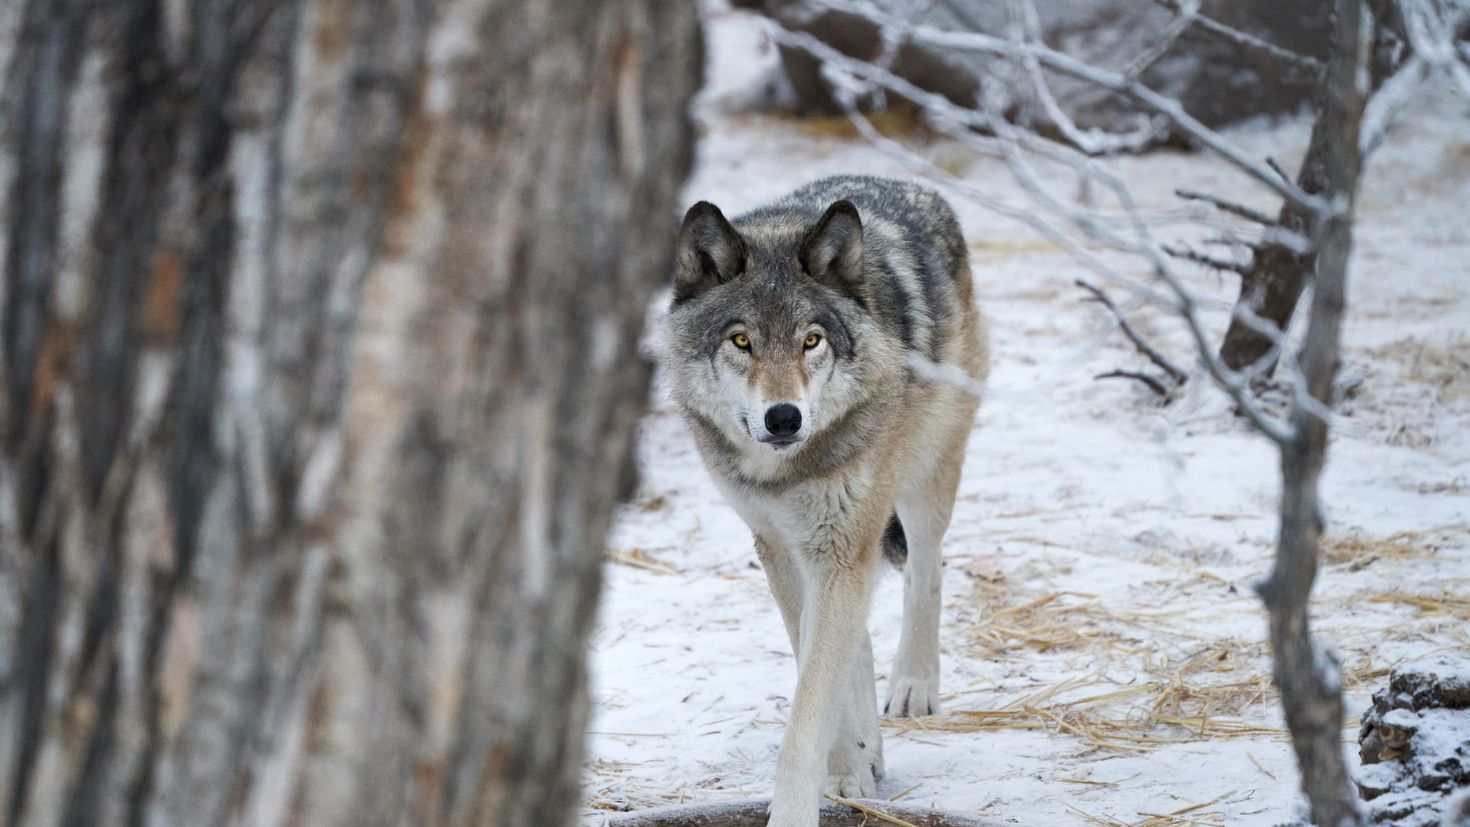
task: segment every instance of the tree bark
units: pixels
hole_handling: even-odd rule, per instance
[[[1272,376],[1277,362],[1271,338],[1254,329],[1242,316],[1252,313],[1285,332],[1294,314],[1306,281],[1316,265],[1317,250],[1302,252],[1278,241],[1267,239],[1256,248],[1249,269],[1243,274],[1234,313],[1218,353],[1222,362],[1237,372],[1252,368],[1263,378]],[[1307,149],[1295,181],[1304,192],[1321,195],[1329,188],[1330,144],[1335,139],[1331,131],[1341,126],[1327,116],[1331,79],[1324,73],[1314,96],[1317,112]],[[1374,53],[1371,63],[1374,90],[1392,73],[1394,62],[1383,40],[1395,40],[1390,22],[1391,4],[1375,0],[1369,4],[1375,16]],[[1279,210],[1275,227],[1309,240],[1320,237],[1313,213],[1288,200]]]
[[[0,6],[0,822],[7,825],[563,824],[575,810],[587,703],[584,657],[612,504],[631,487],[630,437],[650,376],[635,347],[648,298],[666,271],[678,192],[691,158],[687,103],[700,81],[702,52],[692,3],[626,0],[589,6],[564,0],[370,0],[139,2],[20,0]]]
[[[1319,221],[1311,316],[1300,360],[1306,391],[1315,404],[1296,403],[1291,414],[1293,437],[1283,446],[1281,519],[1276,562],[1270,576],[1258,586],[1268,610],[1276,680],[1315,825],[1326,827],[1361,824],[1363,819],[1342,752],[1343,707],[1340,676],[1331,654],[1317,645],[1311,634],[1307,605],[1316,574],[1323,520],[1319,499],[1319,480],[1326,456],[1333,382],[1339,366],[1341,326],[1345,303],[1345,283],[1352,242],[1353,207],[1361,168],[1359,133],[1367,94],[1366,69],[1370,43],[1361,0],[1336,0],[1334,50],[1328,67],[1321,121],[1323,190],[1330,211]]]

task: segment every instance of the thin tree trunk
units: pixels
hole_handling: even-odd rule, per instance
[[[1340,677],[1333,657],[1312,639],[1307,606],[1316,574],[1323,521],[1319,500],[1319,479],[1328,448],[1328,423],[1324,415],[1331,405],[1333,381],[1339,366],[1341,322],[1344,310],[1346,274],[1352,243],[1353,206],[1361,167],[1359,132],[1367,95],[1366,70],[1369,44],[1361,0],[1336,0],[1335,47],[1329,66],[1321,118],[1323,193],[1332,210],[1320,224],[1310,320],[1299,364],[1313,405],[1298,403],[1292,413],[1294,438],[1283,447],[1281,523],[1275,567],[1259,589],[1268,609],[1275,677],[1301,771],[1303,789],[1309,799],[1313,823],[1322,827],[1362,824],[1356,791],[1345,766],[1342,742],[1343,708]]]
[[[587,701],[583,660],[612,504],[631,485],[630,433],[646,394],[648,371],[635,349],[647,299],[666,271],[677,190],[691,159],[687,104],[701,77],[701,48],[692,4],[662,0],[584,4],[561,0],[72,2],[18,0],[0,5],[0,825],[562,824],[575,810]]]
[[[1233,370],[1241,371],[1254,368],[1262,378],[1271,376],[1278,363],[1271,338],[1252,327],[1246,317],[1251,313],[1272,323],[1278,330],[1286,330],[1297,308],[1306,280],[1315,268],[1320,247],[1302,252],[1278,240],[1266,239],[1255,250],[1249,270],[1243,274],[1234,313],[1219,350],[1220,360]],[[1341,125],[1328,117],[1330,69],[1319,81],[1315,97],[1317,112],[1306,152],[1297,175],[1296,184],[1305,192],[1322,195],[1334,183],[1328,178],[1335,173],[1331,146],[1336,137],[1332,131]],[[1320,238],[1313,213],[1289,200],[1280,207],[1275,227],[1307,239]],[[1392,38],[1391,4],[1374,0],[1368,4],[1375,16],[1375,51],[1379,49],[1378,36]],[[1373,89],[1377,87],[1392,74],[1394,68],[1385,46],[1382,54],[1375,54],[1372,64]]]

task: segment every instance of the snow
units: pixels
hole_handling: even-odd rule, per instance
[[[1271,567],[1278,485],[1275,450],[1229,413],[1230,403],[1196,370],[1180,399],[1163,408],[1137,383],[1092,378],[1115,368],[1146,368],[1109,319],[1071,283],[1089,272],[1025,227],[950,191],[970,242],[976,293],[992,327],[994,368],[969,446],[955,517],[945,543],[942,716],[886,725],[883,797],[1024,824],[1130,823],[1204,803],[1186,816],[1204,823],[1275,824],[1301,816],[1297,773],[1274,694],[1263,610],[1251,587]],[[1337,655],[1347,696],[1344,749],[1356,769],[1356,720],[1394,664],[1470,647],[1470,204],[1470,105],[1443,93],[1409,108],[1373,159],[1363,188],[1350,280],[1343,372],[1365,379],[1338,419],[1323,484],[1327,552],[1313,598],[1313,630]],[[769,795],[795,677],[794,660],[744,526],[712,485],[679,418],[658,389],[639,431],[640,493],[618,513],[591,666],[594,704],[585,783],[584,823],[599,824],[608,811]],[[702,138],[685,202],[708,199],[734,214],[824,175],[855,172],[915,177],[903,164],[840,130],[729,110],[774,63],[774,51],[752,18],[725,12],[709,20],[710,86],[700,110]],[[1105,162],[1131,186],[1144,211],[1178,215],[1177,185],[1272,207],[1265,192],[1206,155],[1158,152]],[[1025,199],[1002,162],[920,134],[903,140],[974,187],[1012,204]],[[1274,156],[1291,168],[1305,148],[1309,123],[1294,119],[1234,129],[1228,136],[1251,157]],[[901,613],[901,578],[887,573],[874,598],[870,621],[882,697]],[[1169,315],[1115,294],[1139,330],[1185,365],[1191,364],[1188,335]],[[1221,300],[1203,315],[1218,337],[1233,283],[1193,272],[1191,286]],[[1076,194],[1076,179],[1052,169],[1047,180],[1058,193]],[[1140,263],[1091,249],[1125,274],[1142,276]],[[1167,220],[1161,235],[1199,232]]]

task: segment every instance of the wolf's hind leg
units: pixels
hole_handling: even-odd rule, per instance
[[[942,578],[941,543],[950,521],[961,468],[962,450],[941,460],[934,472],[913,491],[903,493],[897,504],[897,513],[907,538],[908,556],[904,570],[904,598],[903,621],[897,655],[890,676],[885,714],[895,717],[917,717],[939,712],[939,644],[938,631],[942,600]]]

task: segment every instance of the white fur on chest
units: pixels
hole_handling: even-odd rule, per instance
[[[867,469],[854,469],[817,480],[796,484],[778,493],[769,493],[733,483],[716,473],[716,482],[730,504],[754,532],[771,539],[792,550],[810,550],[852,530],[871,488]]]

